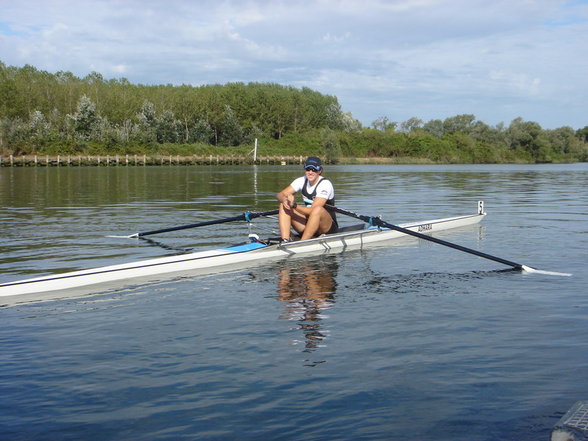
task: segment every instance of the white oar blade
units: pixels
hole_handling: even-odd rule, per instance
[[[530,267],[523,265],[522,268],[523,271],[529,273],[534,273],[547,275],[560,276],[569,277],[573,275],[570,273],[565,273],[550,271],[541,270]]]
[[[138,233],[135,233],[135,234],[123,236],[115,235],[108,235],[105,237],[114,238],[122,238],[126,239],[135,238],[139,238]]]

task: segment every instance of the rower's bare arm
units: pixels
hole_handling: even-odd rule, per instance
[[[292,206],[294,202],[294,195],[296,192],[292,186],[288,186],[276,195],[276,199],[282,204],[286,207],[288,208]]]
[[[313,200],[313,202],[311,207],[323,207],[326,205],[327,201],[327,199],[319,197],[315,197]]]

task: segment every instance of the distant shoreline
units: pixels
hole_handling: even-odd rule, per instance
[[[212,166],[217,165],[295,165],[304,163],[305,156],[259,156],[255,162],[250,155],[192,155],[188,156],[176,155],[1,155],[0,160],[0,167],[56,167],[79,166],[110,166],[115,167],[138,166],[206,165]],[[390,158],[378,157],[359,158],[353,157],[343,157],[330,163],[345,165],[364,165],[393,164],[413,165],[454,164],[450,162],[435,162],[427,158],[395,157]],[[546,162],[515,161],[507,163],[520,164],[533,164]],[[480,164],[476,162],[467,164]]]

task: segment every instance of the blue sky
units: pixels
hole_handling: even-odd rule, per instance
[[[366,126],[381,116],[400,123],[414,116],[425,121],[469,113],[488,124],[509,123],[516,117],[538,122],[545,129],[569,126],[578,129],[588,125],[588,0],[274,0],[193,0],[142,1],[0,0],[0,61],[15,67],[29,64],[48,72],[68,71],[82,77],[95,70],[108,79],[124,77],[136,84],[223,84],[229,82],[270,82],[311,89],[337,96],[344,112],[350,112]]]

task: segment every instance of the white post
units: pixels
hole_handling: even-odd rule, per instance
[[[257,157],[258,140],[259,139],[255,138],[254,151],[253,159],[254,163],[256,163]]]

